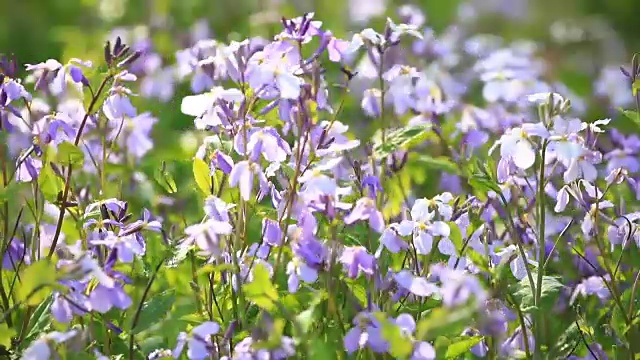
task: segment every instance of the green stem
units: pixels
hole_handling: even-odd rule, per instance
[[[535,327],[536,337],[536,352],[535,350],[536,357],[541,356],[541,347],[544,343],[545,315],[540,308],[540,303],[542,291],[542,283],[544,275],[545,251],[545,234],[546,202],[545,204],[546,195],[544,190],[545,180],[545,173],[546,151],[548,143],[545,139],[542,146],[538,185],[538,249],[538,265],[537,280],[535,290],[534,304],[537,308],[538,320]]]
[[[60,210],[53,239],[47,257],[51,258],[55,252],[62,228],[64,217],[67,207],[67,201],[70,191],[71,179],[73,168],[71,164],[69,164],[67,174],[65,180],[63,193],[60,204]],[[78,146],[85,126],[89,117],[94,111],[100,96],[107,84],[111,79],[113,75],[109,75],[104,78],[92,99],[82,120],[74,141],[74,145]]]

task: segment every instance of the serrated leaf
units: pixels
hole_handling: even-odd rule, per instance
[[[446,359],[454,359],[469,352],[470,349],[477,344],[482,340],[482,336],[476,336],[472,337],[467,337],[461,338],[455,341],[452,341],[447,348],[445,355]]]
[[[24,301],[27,305],[35,306],[43,302],[50,293],[43,290],[48,285],[53,285],[56,281],[56,277],[57,271],[55,265],[51,262],[47,260],[41,260],[24,268],[21,272],[21,277],[22,281],[20,285],[16,287],[16,293],[18,301]]]
[[[380,130],[373,136],[373,158],[380,159],[387,157],[392,153],[399,150],[406,150],[425,139],[428,134],[428,130],[432,127],[425,125],[415,125],[391,130],[386,132],[384,143],[382,140],[382,134]]]
[[[135,328],[131,329],[131,332],[135,334],[139,333],[149,328],[167,315],[173,306],[176,300],[175,291],[171,289],[155,295],[143,304],[139,318]]]
[[[193,165],[193,173],[195,181],[198,187],[204,195],[210,195],[212,190],[212,185],[210,173],[210,169],[204,160],[198,158],[194,158]]]
[[[541,287],[541,295],[540,299],[541,303],[537,307],[544,311],[545,309],[549,309],[553,306],[555,297],[564,287],[564,285],[560,283],[558,277],[550,276],[543,276]],[[514,295],[519,301],[522,311],[526,312],[530,312],[535,309],[535,295],[527,277],[515,284],[515,290]],[[537,279],[537,273],[532,273],[533,278]]]
[[[63,181],[54,173],[49,163],[43,166],[40,173],[38,177],[38,185],[46,200],[50,202],[56,202],[59,193],[62,189],[64,185]]]
[[[83,165],[85,157],[83,152],[75,145],[67,141],[64,141],[58,145],[57,150],[57,154],[56,158],[57,162],[63,165],[68,166],[70,165],[78,167]]]
[[[443,171],[453,174],[461,174],[460,170],[457,164],[453,162],[450,158],[442,156],[436,157],[432,157],[428,155],[421,155],[416,159],[427,168],[432,169]]]
[[[259,263],[253,268],[253,282],[243,285],[243,291],[247,299],[255,303],[259,307],[271,312],[275,307],[275,303],[278,299],[278,294],[276,289],[270,279],[270,275],[268,270],[264,265]]]

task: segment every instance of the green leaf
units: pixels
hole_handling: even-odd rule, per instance
[[[143,304],[139,318],[135,327],[130,331],[135,334],[139,333],[149,328],[153,325],[157,323],[169,313],[173,306],[176,300],[175,291],[172,288],[155,295]]]
[[[56,281],[56,277],[57,271],[55,265],[51,262],[45,259],[32,264],[24,268],[20,273],[21,285],[16,287],[16,293],[18,301],[22,301],[31,306],[35,306],[45,301],[50,292],[43,291],[46,286],[53,285]]]
[[[9,328],[7,324],[5,323],[0,323],[0,347],[5,346],[3,347],[7,349],[11,348],[12,343],[11,338],[17,335],[16,331],[12,328]]]
[[[635,98],[637,95],[638,91],[640,88],[640,80],[635,80],[632,85],[632,94]]]
[[[640,114],[636,111],[629,110],[619,109],[625,117],[626,117],[631,120],[636,126],[636,127],[640,128]]]
[[[310,304],[308,308],[296,316],[296,320],[299,324],[303,332],[306,334],[308,330],[313,323],[314,319],[314,314],[316,307],[326,299],[327,295],[325,291],[319,291],[313,299]]]
[[[466,337],[460,338],[456,341],[453,341],[448,347],[446,351],[445,357],[448,359],[453,359],[465,354],[468,353],[471,348],[477,344],[482,340],[482,336],[476,336],[472,337]]]
[[[389,353],[395,358],[405,358],[410,355],[413,347],[411,339],[404,335],[399,327],[387,319],[387,315],[383,313],[376,314],[376,318],[380,321],[382,329],[382,336],[389,344]]]
[[[470,322],[477,311],[473,306],[465,306],[454,309],[440,308],[436,308],[432,310],[420,320],[417,326],[417,338],[423,340],[431,340],[435,339],[439,336],[458,336]]]
[[[167,193],[172,194],[177,192],[177,186],[175,181],[172,175],[168,172],[164,166],[160,167],[162,168],[157,168],[154,173],[154,178],[156,181]]]
[[[460,174],[461,172],[457,164],[450,160],[450,158],[443,156],[436,157],[432,157],[428,155],[420,155],[417,159],[420,163],[424,164],[428,169],[432,169],[436,170],[443,171],[453,174]]]
[[[462,238],[462,234],[458,225],[454,222],[448,222],[449,227],[450,229],[450,233],[449,237],[455,246],[456,250],[458,253],[462,250],[464,239]]]
[[[382,141],[382,134],[380,130],[373,136],[373,157],[377,159],[381,159],[386,157],[398,150],[406,150],[415,145],[423,141],[428,135],[428,130],[432,127],[425,125],[417,125],[415,126],[409,126],[388,131],[386,133],[384,141]]]
[[[275,307],[275,303],[278,299],[278,294],[276,289],[270,279],[270,275],[268,269],[262,264],[256,264],[253,271],[253,280],[251,283],[243,285],[243,291],[247,299],[255,303],[258,307],[271,312]]]
[[[210,195],[212,190],[212,183],[210,173],[210,169],[204,160],[198,158],[194,158],[193,165],[193,172],[194,178],[198,187],[204,195]]]
[[[63,181],[54,173],[49,163],[43,166],[40,173],[38,177],[38,184],[46,200],[53,203],[57,200],[59,192],[61,192],[64,185]]]
[[[538,307],[543,311],[552,307],[555,301],[555,297],[565,286],[559,282],[558,277],[550,276],[543,276],[541,287],[541,296],[540,300],[541,302]],[[519,301],[521,308],[523,312],[531,312],[536,308],[534,302],[535,296],[527,277],[519,281],[514,287],[515,290],[514,295]],[[537,273],[532,273],[533,278],[537,279]]]
[[[66,166],[70,165],[75,166],[82,166],[84,162],[85,157],[83,152],[75,145],[67,141],[64,141],[58,145],[57,150],[58,150],[56,158],[58,163]]]
[[[46,300],[39,305],[37,307],[33,313],[29,325],[30,330],[26,338],[26,342],[30,339],[34,339],[47,330],[50,326],[51,322],[49,317],[50,313],[50,308],[52,304],[53,300],[53,296],[49,295]]]

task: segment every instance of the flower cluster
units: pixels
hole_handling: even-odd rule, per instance
[[[605,66],[593,85],[593,97],[580,97],[566,84],[548,80],[553,68],[535,42],[513,42],[489,35],[473,35],[473,20],[481,15],[475,1],[462,5],[457,25],[439,33],[426,26],[426,16],[417,7],[405,6],[380,29],[368,28],[346,36],[337,36],[311,13],[282,21],[273,39],[253,38],[226,43],[193,33],[188,47],[167,58],[152,42],[121,29],[110,37],[98,62],[73,58],[64,64],[54,59],[23,67],[30,76],[19,80],[17,60],[4,57],[0,63],[1,219],[0,345],[10,354],[27,359],[73,358],[75,352],[102,359],[121,354],[133,358],[252,359],[375,357],[422,359],[473,357],[599,359],[640,353],[637,300],[640,199],[640,138],[626,132],[614,110],[604,118],[591,118],[585,104],[606,102],[607,106],[629,106],[637,97],[640,67],[634,58],[630,69]],[[176,107],[190,128],[173,146],[174,134],[158,136],[166,118],[149,103]],[[638,124],[640,109],[621,114]],[[176,99],[184,83],[191,93]],[[516,18],[523,12],[515,8],[505,14]]]

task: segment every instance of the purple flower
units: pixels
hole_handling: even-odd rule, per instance
[[[570,299],[570,303],[573,304],[578,296],[587,297],[585,296],[595,295],[603,302],[610,297],[610,293],[601,276],[590,276],[577,285]]]
[[[134,259],[135,256],[140,256],[144,255],[145,251],[144,247],[140,243],[135,235],[136,234],[123,235],[125,236],[116,235],[112,232],[110,232],[102,239],[92,240],[92,245],[104,245],[111,250],[115,251],[119,260],[124,263],[131,263]]]
[[[20,267],[31,263],[30,252],[25,246],[24,243],[15,238],[12,238],[2,259],[2,269],[12,271],[14,271]]]
[[[279,246],[282,240],[282,236],[283,234],[281,229],[279,225],[276,221],[266,218],[264,218],[262,222],[262,227],[263,241],[268,244],[272,246]]]
[[[362,272],[369,276],[373,276],[376,266],[376,261],[374,257],[368,253],[364,247],[360,246],[356,246],[354,247],[348,247],[344,249],[339,261],[344,265],[347,270],[348,276],[355,279]]]
[[[424,297],[430,296],[439,292],[438,286],[434,284],[429,282],[423,277],[414,276],[409,270],[403,270],[395,274],[393,278],[400,288],[404,289],[408,291],[412,294],[417,296]]]
[[[353,320],[354,327],[348,331],[344,338],[344,347],[348,354],[351,354],[368,346],[373,351],[377,353],[385,353],[388,347],[388,343],[383,338],[381,332],[381,327],[379,321],[371,314],[364,312],[360,312]]]
[[[229,182],[231,187],[235,187],[238,186],[242,197],[245,201],[250,201],[254,183],[254,177],[257,176],[260,184],[260,189],[269,189],[268,181],[259,164],[251,161],[241,161],[234,165],[229,176]]]
[[[413,334],[416,329],[416,323],[413,317],[410,314],[405,313],[398,315],[394,322],[399,328],[402,334],[412,340],[414,349],[412,353],[411,360],[434,360],[436,357],[436,351],[430,343],[421,341],[415,341],[413,338]]]
[[[291,150],[287,142],[286,142],[281,138],[276,129],[268,127],[265,127],[251,132],[247,146],[247,151],[249,152],[251,161],[259,161],[259,156],[261,153],[268,162],[286,162],[287,156],[291,154]],[[241,141],[243,135],[241,132],[235,137]]]
[[[185,345],[188,345],[187,357],[192,360],[203,360],[210,357],[213,352],[214,352],[215,346],[210,339],[211,335],[217,334],[221,328],[217,323],[210,321],[201,324],[192,329],[190,336],[183,332],[179,334],[177,344],[172,353],[174,358],[179,358],[183,351]]]
[[[46,360],[50,359],[52,355],[56,354],[55,349],[56,345],[64,343],[80,334],[77,329],[73,329],[65,333],[56,331],[44,334],[36,340],[32,342],[22,355],[22,359],[31,360]]]
[[[361,106],[367,116],[375,118],[379,117],[381,114],[381,107],[382,109],[381,100],[381,93],[379,89],[375,88],[365,90],[361,103]]]
[[[419,75],[416,69],[414,68],[402,65],[395,65],[383,75],[385,81],[389,82],[388,94],[391,98],[396,114],[399,115],[405,114],[408,110],[415,107],[414,87],[413,82]]]
[[[287,285],[288,283],[288,291],[291,293],[295,293],[299,287],[300,279],[307,283],[313,283],[317,280],[318,276],[318,270],[309,266],[301,259],[295,256],[287,265],[286,272],[288,276]]]
[[[364,197],[357,201],[354,207],[349,214],[345,216],[344,221],[347,225],[355,223],[357,221],[361,221],[368,220],[370,228],[378,233],[382,233],[384,230],[384,219],[382,213],[377,209],[374,198]]]
[[[223,247],[220,243],[219,235],[228,235],[232,233],[233,228],[229,223],[212,219],[210,219],[203,223],[189,226],[184,230],[187,237],[182,243],[182,246],[189,246],[195,244],[200,249],[202,254],[206,256],[212,256],[217,257],[221,256]]]
[[[397,229],[399,225],[394,223],[395,224],[391,224],[388,228],[384,230],[380,238],[380,244],[392,253],[397,253],[401,251],[409,249],[409,244],[402,239],[398,234],[398,230]]]
[[[136,115],[136,108],[132,104],[128,96],[132,94],[131,91],[124,87],[121,86],[117,86],[111,90],[110,95],[104,102],[103,111],[106,117],[111,121],[122,120],[126,116],[133,119]]]
[[[54,292],[53,301],[51,305],[51,314],[59,323],[70,323],[74,315],[82,316],[89,310],[91,310],[91,305],[88,298],[84,293],[86,285],[76,281],[66,281],[66,284],[70,291],[63,295],[58,292]]]
[[[448,237],[450,233],[450,228],[444,221],[433,221],[436,215],[436,211],[429,211],[433,203],[437,209],[441,209],[447,216],[450,206],[445,203],[438,201],[434,198],[434,200],[418,199],[414,204],[411,210],[411,216],[412,220],[403,220],[397,227],[398,234],[402,236],[413,235],[413,242],[418,254],[427,254],[431,252],[433,241],[433,237],[436,236]]]
[[[247,78],[251,87],[256,91],[261,89],[266,86],[275,86],[279,91],[281,98],[288,99],[297,99],[300,93],[303,80],[295,75],[299,68],[300,60],[300,56],[297,47],[284,42],[275,42],[268,45],[261,51],[254,53],[248,63]]]
[[[208,217],[217,221],[226,222],[230,222],[229,211],[236,206],[233,204],[228,204],[221,199],[214,196],[209,196],[205,201],[204,209],[205,213]]]
[[[113,307],[123,310],[127,309],[132,304],[132,300],[126,293],[122,285],[117,285],[113,287],[109,288],[99,284],[89,295],[89,301],[92,310],[102,313],[106,313]]]
[[[468,303],[473,297],[478,305],[484,303],[488,296],[487,292],[481,285],[479,281],[476,277],[461,270],[455,270],[447,268],[443,266],[434,266],[431,273],[437,275],[441,283],[440,293],[442,298],[443,305],[446,307],[456,307]]]
[[[42,161],[32,156],[27,156],[19,165],[16,174],[16,181],[21,182],[30,182],[37,179],[42,168]]]

